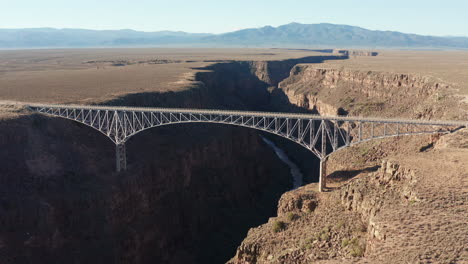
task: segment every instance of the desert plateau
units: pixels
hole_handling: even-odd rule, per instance
[[[97,49],[0,51],[0,82],[1,118],[0,127],[1,165],[0,254],[4,263],[28,263],[39,258],[41,263],[67,262],[71,258],[81,263],[220,263],[408,263],[463,263],[467,260],[466,161],[468,156],[466,128],[447,135],[411,136],[375,140],[342,150],[331,156],[327,168],[327,192],[317,193],[318,160],[311,152],[287,140],[250,129],[210,124],[192,124],[162,127],[146,131],[127,142],[129,170],[119,173],[114,172],[114,150],[111,143],[96,131],[74,122],[30,113],[23,105],[29,103],[49,103],[98,105],[194,108],[293,112],[302,111],[328,115],[348,114],[352,116],[401,117],[414,119],[467,120],[468,74],[468,53],[447,51],[407,51],[379,50],[377,57],[355,52],[352,56],[326,50],[266,49]],[[258,135],[270,139],[290,157],[303,174],[304,186],[292,190],[288,167]]]

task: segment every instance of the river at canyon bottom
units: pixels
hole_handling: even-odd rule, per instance
[[[276,154],[290,169],[291,174],[293,182],[293,190],[298,188],[302,186],[303,184],[303,175],[298,167],[295,163],[291,161],[284,151],[280,148],[278,147],[271,141],[262,136],[260,136],[264,142],[274,150]]]

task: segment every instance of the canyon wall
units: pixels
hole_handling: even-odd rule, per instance
[[[276,100],[275,89],[281,81],[288,77],[294,66],[300,63],[320,63],[326,60],[334,60],[347,59],[347,56],[316,56],[278,61],[239,61],[220,63],[215,64],[202,69],[203,71],[196,74],[196,80],[204,87],[210,91],[210,96],[214,98],[219,107],[231,109],[267,110],[276,111],[281,108],[290,107],[290,105],[287,101],[283,101],[279,104],[274,104],[271,102]],[[298,109],[295,108],[289,108],[290,111]]]
[[[344,114],[370,116],[420,118],[433,119],[462,119],[456,107],[459,103],[457,98],[451,95],[450,85],[438,80],[423,76],[382,72],[362,71],[342,69],[318,68],[312,65],[297,65],[291,71],[290,77],[281,82],[279,86],[292,104],[326,115]]]
[[[278,61],[255,61],[249,63],[253,73],[258,79],[267,83],[271,86],[278,86],[279,83],[288,77],[289,77],[291,69],[298,64],[308,63],[311,64],[321,63],[328,60],[339,60],[346,59],[349,57],[345,54],[341,55],[317,56],[306,57],[297,59],[293,59]]]

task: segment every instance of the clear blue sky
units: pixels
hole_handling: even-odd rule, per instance
[[[239,29],[269,25],[276,26],[292,22],[307,23],[322,23],[322,22],[353,25],[371,29],[389,30],[430,35],[451,35],[468,36],[468,0],[302,0],[190,0],[75,0],[0,0],[0,28],[20,28],[43,27],[101,29],[132,29],[145,31],[176,30],[191,32],[221,33]]]

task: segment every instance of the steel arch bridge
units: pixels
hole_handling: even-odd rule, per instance
[[[356,144],[374,139],[406,135],[437,133],[447,133],[457,128],[466,127],[468,122],[454,121],[436,121],[368,118],[341,116],[324,116],[307,114],[239,111],[221,110],[187,109],[124,107],[71,105],[33,104],[28,104],[27,108],[31,111],[73,120],[91,127],[99,131],[116,144],[116,168],[118,172],[127,168],[125,142],[134,135],[147,129],[164,125],[184,123],[219,123],[247,127],[271,133],[288,139],[308,149],[320,159],[320,173],[319,192],[325,187],[325,179],[326,161],[329,155],[339,150]]]

